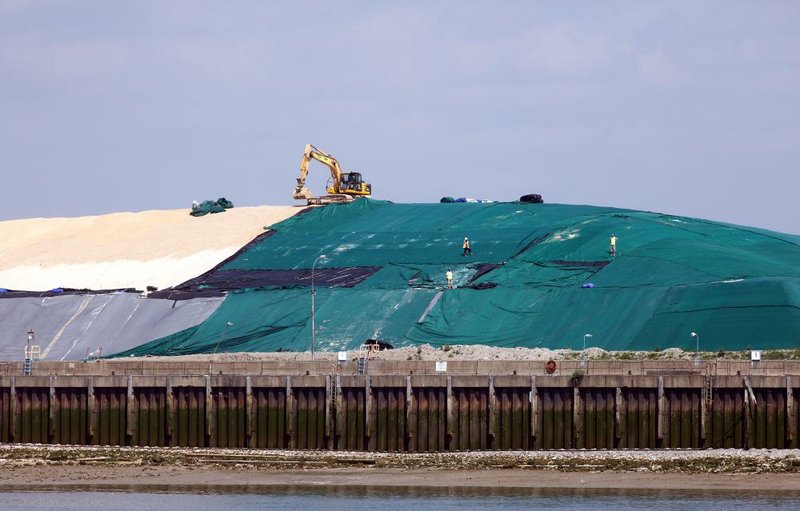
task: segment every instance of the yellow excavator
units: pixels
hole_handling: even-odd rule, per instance
[[[363,181],[360,172],[343,172],[338,162],[334,157],[308,143],[304,151],[301,167],[300,177],[297,178],[297,184],[293,193],[293,199],[307,200],[308,204],[323,204],[345,202],[350,202],[359,196],[371,196],[371,185]],[[329,168],[331,175],[327,188],[327,195],[316,197],[305,185],[311,160],[319,161]]]

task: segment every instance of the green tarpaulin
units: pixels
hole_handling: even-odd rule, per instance
[[[663,214],[602,207],[519,203],[459,203],[403,204],[361,199],[352,202],[316,208],[272,226],[272,235],[263,237],[215,270],[217,281],[201,285],[204,290],[220,286],[219,281],[249,275],[248,288],[223,287],[234,290],[208,320],[194,328],[151,342],[121,355],[159,355],[237,351],[304,351],[310,348],[310,271],[316,259],[317,289],[315,313],[317,350],[355,349],[366,339],[379,339],[397,347],[421,344],[481,344],[509,347],[581,348],[584,333],[592,333],[591,344],[609,350],[672,348],[695,349],[691,332],[701,333],[702,349],[789,348],[800,344],[800,236]],[[609,255],[609,237],[617,235],[617,256]],[[464,256],[461,243],[468,236],[474,256]],[[447,289],[445,271],[453,270],[455,289]],[[276,283],[277,273],[295,280]],[[360,279],[347,277],[360,270]]]
[[[223,197],[215,201],[209,200],[204,201],[198,204],[197,203],[193,204],[190,215],[196,217],[203,216],[210,213],[213,214],[223,212],[227,209],[233,208],[234,206],[232,202]]]

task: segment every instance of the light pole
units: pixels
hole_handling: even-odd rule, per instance
[[[30,375],[32,371],[32,347],[34,339],[34,332],[31,327],[27,334],[27,344],[24,353],[24,358],[23,375]]]
[[[227,330],[227,328],[236,325],[232,322],[228,321],[221,331],[220,339],[216,345],[213,353],[216,354],[217,351],[219,346],[224,339],[225,334]]]
[[[582,355],[581,366],[586,366],[587,362],[586,361],[587,357],[585,353],[586,347],[586,341],[587,337],[590,338],[592,337],[592,334],[586,333],[588,334],[584,334],[583,339],[583,348]]]
[[[315,294],[316,292],[314,283],[315,281],[315,266],[320,259],[326,259],[326,254],[320,254],[314,261],[312,264],[311,279],[311,345],[311,360],[314,361],[315,345]]]
[[[696,338],[696,364],[699,359],[699,346],[700,336],[699,334],[695,332],[691,332],[690,336]]]

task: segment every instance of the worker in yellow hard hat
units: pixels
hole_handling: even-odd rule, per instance
[[[446,277],[447,281],[448,289],[453,289],[453,274],[452,272],[449,268],[446,272]]]
[[[615,234],[612,234],[610,238],[610,248],[609,253],[613,256],[617,255],[616,254],[616,244],[618,239]]]

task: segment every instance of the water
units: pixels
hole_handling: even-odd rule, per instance
[[[11,511],[26,510],[49,511],[145,511],[234,510],[377,511],[391,507],[397,510],[448,511],[585,510],[599,511],[670,510],[682,511],[695,510],[765,510],[794,511],[800,509],[800,492],[730,492],[600,490],[535,490],[461,489],[455,490],[400,488],[337,488],[326,490],[266,487],[262,489],[235,491],[208,488],[201,493],[184,493],[141,490],[97,491],[8,492],[0,494],[0,509]]]

